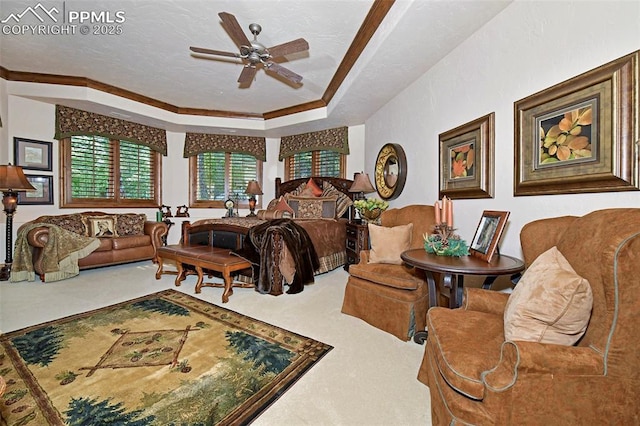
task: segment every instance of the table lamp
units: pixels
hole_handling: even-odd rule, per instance
[[[26,178],[20,166],[6,165],[0,165],[0,189],[3,193],[2,205],[7,216],[6,223],[6,255],[5,264],[0,271],[0,280],[5,281],[9,279],[13,260],[12,255],[13,244],[12,237],[13,216],[16,210],[18,202],[18,191],[33,191],[35,189]]]
[[[262,189],[259,184],[256,180],[249,180],[245,193],[250,195],[249,202],[250,214],[246,217],[256,217],[255,210],[256,204],[257,202],[256,195],[263,195]]]
[[[361,199],[365,198],[364,194],[376,192],[376,190],[373,186],[367,173],[361,172],[359,173],[355,173],[354,177],[354,181],[348,192],[352,192],[359,193],[356,197],[356,199]]]

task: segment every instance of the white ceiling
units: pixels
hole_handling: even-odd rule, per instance
[[[76,23],[75,34],[63,35],[5,35],[4,27],[0,42],[0,65],[6,70],[83,77],[133,92],[176,107],[254,114],[260,114],[321,100],[374,1],[364,0],[156,0],[42,1],[44,9],[58,8],[58,24],[66,26],[70,11],[109,12],[111,18],[124,15],[120,35],[80,35],[80,23]],[[267,126],[268,131],[242,131],[246,135],[260,133],[266,136],[279,136],[345,125],[359,125],[508,5],[511,1],[429,0],[397,0],[328,104],[326,117],[320,120],[305,118],[284,120],[282,125]],[[236,52],[237,48],[221,25],[218,12],[232,13],[251,40],[248,24],[256,22],[263,27],[257,40],[268,47],[302,37],[309,41],[309,52],[288,56],[281,64],[304,77],[301,87],[293,87],[261,70],[249,88],[240,89],[236,81],[243,66],[234,58],[208,59],[190,53],[189,46]],[[10,17],[37,5],[38,1],[2,1],[0,5],[0,19],[7,21],[0,25],[55,24],[48,16],[42,24],[30,12],[16,20]],[[109,114],[113,109],[81,100],[41,99],[48,102],[57,102]],[[132,116],[132,120],[164,125],[156,119],[129,111],[115,111]],[[96,23],[87,23],[91,31]]]

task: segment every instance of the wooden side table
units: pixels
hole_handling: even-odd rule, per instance
[[[497,276],[504,275],[515,275],[524,270],[524,262],[517,258],[505,255],[495,255],[490,263],[472,256],[453,257],[449,256],[440,256],[428,253],[422,248],[405,251],[401,255],[402,260],[412,266],[424,270],[428,284],[430,307],[437,306],[437,299],[436,284],[433,274],[438,273],[442,274],[444,287],[449,289],[449,308],[458,308],[462,302],[464,275],[474,275],[487,276],[482,287],[488,290]],[[413,340],[422,344],[426,338],[426,331],[416,333]]]
[[[359,263],[360,259],[360,251],[365,250],[369,248],[369,244],[368,225],[366,224],[351,221],[346,224],[346,245],[347,261],[344,268],[347,272],[350,265],[355,263]]]

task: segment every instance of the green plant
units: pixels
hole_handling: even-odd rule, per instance
[[[441,256],[448,256],[459,257],[469,255],[469,249],[465,240],[462,240],[458,235],[451,233],[447,235],[437,233],[429,235],[425,234],[423,235],[424,243],[424,247],[427,252]]]

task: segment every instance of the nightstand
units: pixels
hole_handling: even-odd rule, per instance
[[[346,224],[346,245],[347,261],[344,268],[348,272],[349,265],[360,262],[360,251],[363,250],[369,249],[368,225],[365,223],[360,223],[351,221]]]

